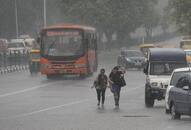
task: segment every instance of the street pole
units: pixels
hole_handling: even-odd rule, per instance
[[[17,6],[17,0],[15,0],[15,18],[16,30],[16,38],[18,38],[18,19]]]
[[[44,0],[43,4],[44,6],[44,12],[43,10],[44,18],[44,26],[45,28],[47,24],[46,19],[46,0]]]

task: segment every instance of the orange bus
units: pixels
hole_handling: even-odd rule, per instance
[[[55,75],[62,75],[73,74],[78,75],[83,77],[88,75],[91,74],[97,70],[98,63],[97,52],[97,35],[96,30],[95,28],[86,26],[70,24],[60,24],[56,25],[52,25],[42,29],[41,31],[39,40],[40,44],[40,49],[41,57],[40,61],[41,65],[41,73],[48,76],[46,78],[50,78]]]

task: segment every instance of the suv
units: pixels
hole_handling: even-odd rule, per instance
[[[8,43],[8,52],[9,54],[12,53],[16,53],[25,54],[30,50],[27,50],[27,48],[25,44],[24,40],[20,39],[12,39],[14,40],[10,40],[12,41]]]
[[[145,95],[145,103],[146,107],[153,107],[155,100],[155,99],[160,100],[164,99],[165,97],[166,89],[168,85],[169,79],[170,81],[170,76],[173,70],[177,68],[187,67],[186,55],[184,51],[180,49],[170,48],[151,48],[149,51],[149,52],[146,65],[144,69],[144,73],[146,74]]]
[[[121,50],[121,53],[118,57],[117,61],[118,65],[123,67],[127,69],[132,68],[143,68],[144,62],[145,64],[145,59],[141,52],[136,50]]]
[[[191,68],[187,68],[189,67],[185,68],[182,68],[174,70],[171,77],[169,85],[167,89],[165,100],[166,108],[166,113],[171,113],[172,120],[173,119],[180,119],[181,115],[182,114],[187,115],[191,115]]]

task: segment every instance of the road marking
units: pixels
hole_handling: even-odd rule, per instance
[[[59,82],[52,82],[54,83],[49,83],[35,86],[30,88],[25,89],[13,92],[0,95],[0,98],[6,97],[14,95],[19,94],[30,91],[41,88],[46,87],[50,85],[53,85]]]
[[[86,99],[72,102],[56,106],[54,106],[50,107],[35,111],[28,113],[23,114],[16,116],[15,117],[15,118],[22,117],[32,116],[32,115],[47,111],[48,111],[61,108],[74,105],[82,103],[93,100],[95,100],[95,98],[89,98],[91,99]],[[135,87],[131,89],[126,90],[128,91],[124,91],[120,92],[124,94],[125,93],[127,93],[133,91],[142,87]],[[112,95],[114,94],[110,94],[106,95],[106,97],[114,96]]]
[[[70,103],[69,103],[57,106],[55,106],[43,109],[35,111],[28,113],[23,114],[16,117],[22,117],[29,116],[43,112],[52,110],[57,109],[64,107],[70,106],[73,105],[78,104],[92,100],[93,99],[86,99],[84,100],[75,101]]]

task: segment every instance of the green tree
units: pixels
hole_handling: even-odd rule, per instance
[[[172,17],[172,20],[175,21],[179,31],[180,32],[182,33],[191,35],[191,1],[189,0],[170,0],[169,3],[169,11]]]
[[[110,41],[112,33],[116,33],[118,38],[118,42],[124,45],[129,37],[129,34],[135,30],[137,28],[143,25],[145,25],[145,27],[150,28],[156,25],[155,23],[157,20],[153,21],[152,16],[156,16],[154,14],[150,15],[154,11],[149,8],[153,9],[153,5],[156,4],[156,0],[144,0],[82,0],[78,1],[74,0],[62,0],[63,3],[62,10],[68,19],[70,19],[75,22],[94,26],[101,32],[105,32],[108,39],[109,39]],[[145,16],[147,15],[148,17]]]

